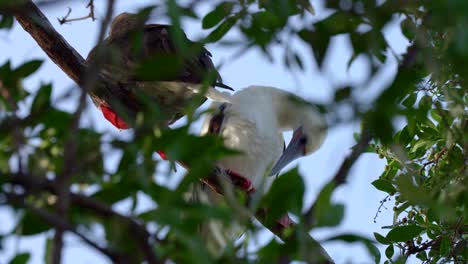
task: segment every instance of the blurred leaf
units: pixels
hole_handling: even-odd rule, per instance
[[[318,32],[322,32],[331,35],[335,35],[343,33],[348,33],[352,32],[363,22],[361,17],[348,12],[337,11],[325,19],[318,22],[314,24]]]
[[[20,230],[21,235],[25,236],[36,235],[44,232],[52,228],[40,218],[34,214],[27,210],[26,210],[18,223],[18,224],[15,229]]]
[[[210,161],[216,160],[228,155],[238,154],[238,151],[230,150],[225,147],[221,138],[212,135],[198,136],[192,135],[188,133],[187,127],[182,127],[175,129],[166,129],[162,131],[162,135],[156,139],[154,143],[155,145],[153,149],[157,149],[163,151],[169,160],[175,160],[185,162],[190,166],[194,166],[198,163],[206,163]],[[192,146],[189,148],[185,147],[187,146]]]
[[[331,197],[334,190],[335,182],[330,182],[322,188],[315,203],[316,208],[315,209],[316,226],[336,226],[340,224],[344,216],[344,204],[335,204],[331,202]]]
[[[409,175],[400,175],[395,182],[397,189],[401,194],[401,196],[414,204],[427,205],[430,201],[430,193],[426,186],[417,186],[414,182]]]
[[[222,38],[236,23],[238,18],[236,17],[238,16],[231,16],[227,18],[222,22],[222,23],[207,36],[207,42],[216,42]]]
[[[294,53],[294,57],[296,64],[299,68],[300,70],[304,70],[304,65],[300,56],[296,53]]]
[[[52,257],[53,243],[53,239],[49,237],[46,240],[46,242],[44,252],[44,263],[52,263]]]
[[[303,5],[302,7],[300,2],[303,2],[303,0],[283,0],[279,1],[265,0],[259,0],[258,3],[259,7],[262,8],[276,16],[283,19],[296,14],[301,13],[303,9],[304,11],[304,7]]]
[[[321,35],[320,33],[304,29],[297,33],[301,39],[308,44],[309,44],[319,67],[321,66],[325,57],[326,52],[329,45],[330,38],[327,34],[323,34]]]
[[[345,88],[341,88],[335,91],[334,100],[335,102],[339,102],[349,98],[351,95],[351,87],[343,87]]]
[[[302,208],[303,197],[305,189],[303,180],[299,173],[298,169],[295,168],[278,177],[273,183],[269,191],[263,199],[263,205],[268,209],[267,215],[270,221],[276,221],[278,220],[289,211],[294,214],[300,215]]]
[[[136,68],[135,73],[138,78],[145,81],[167,81],[176,79],[182,69],[182,57],[180,56],[169,54],[155,54],[149,58],[145,58],[140,65]],[[148,93],[144,96],[154,96],[156,95]],[[157,90],[158,86],[154,85],[155,90]]]
[[[414,105],[416,101],[417,97],[417,93],[412,93],[404,99],[402,103],[402,104],[408,108],[412,108]]]
[[[193,9],[194,8],[188,7],[189,8],[184,7],[180,7],[179,5],[179,10],[182,16],[189,17],[195,19],[199,19],[198,15],[197,15]]]
[[[215,7],[215,9],[210,12],[206,15],[205,16],[202,21],[202,25],[203,29],[208,29],[213,27],[217,25],[218,24],[231,13],[231,11],[235,4],[234,2],[222,2]]]
[[[31,113],[38,113],[43,112],[46,108],[50,106],[51,102],[52,84],[48,84],[46,85],[42,85],[36,95],[36,96],[33,101],[31,108]]]
[[[23,78],[28,76],[37,71],[43,63],[45,61],[39,60],[30,60],[32,61],[28,61],[17,67],[14,71],[15,76],[16,76],[19,78]]]
[[[9,264],[24,264],[28,263],[29,260],[31,255],[29,254],[31,253],[18,253],[14,258],[10,260]]]
[[[420,259],[418,260],[426,261],[428,259],[426,251],[420,251],[422,252],[418,252],[416,255],[416,258]]]
[[[330,238],[327,238],[323,240],[324,242],[333,241],[341,241],[351,243],[356,242],[360,242],[364,244],[364,245],[367,249],[370,255],[374,257],[376,263],[380,263],[381,256],[379,251],[375,245],[374,245],[372,240],[369,239],[359,235],[353,234],[341,234],[343,235],[334,236]]]
[[[36,120],[44,124],[48,129],[52,129],[57,136],[59,137],[64,136],[65,132],[68,131],[68,128],[72,120],[72,115],[69,113],[52,107],[47,109],[47,111],[37,117],[39,118]]]
[[[311,4],[309,0],[299,0],[298,3],[298,5],[302,7],[303,9],[308,11],[311,15],[315,15],[315,10],[312,4]]]
[[[414,225],[407,225],[403,226],[398,226],[394,228],[387,234],[386,238],[388,241],[395,242],[405,242],[419,235],[424,229],[422,227]]]
[[[443,236],[440,245],[440,254],[443,256],[448,256],[450,252],[451,248],[451,244],[450,237],[444,236]]]
[[[14,21],[13,16],[9,15],[1,15],[0,18],[0,29],[11,29],[13,27]]]

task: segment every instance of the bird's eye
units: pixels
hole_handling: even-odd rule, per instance
[[[307,142],[307,137],[303,136],[304,137],[301,137],[299,141],[301,145],[302,143],[304,146]]]

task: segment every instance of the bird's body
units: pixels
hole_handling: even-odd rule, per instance
[[[219,131],[219,135],[224,138],[224,143],[226,147],[241,151],[241,155],[230,156],[220,160],[219,163],[223,168],[231,170],[249,179],[255,188],[259,188],[264,180],[272,181],[264,176],[268,173],[267,168],[271,169],[274,164],[279,158],[284,148],[284,142],[282,133],[279,128],[273,103],[277,94],[271,92],[276,91],[268,87],[249,87],[238,92],[228,97],[229,103],[224,103],[214,102],[211,107],[215,109],[215,114],[220,105],[225,104],[225,108],[223,111],[224,118]],[[205,119],[202,129],[202,134],[209,133],[209,129],[211,120],[211,115]]]
[[[325,134],[325,121],[315,107],[292,94],[276,88],[261,86],[250,86],[232,95],[226,95],[225,103],[215,102],[211,106],[214,110],[213,114],[207,115],[202,128],[202,134],[211,133],[210,128],[213,124],[213,116],[218,115],[221,105],[223,118],[217,133],[224,138],[225,146],[232,149],[239,150],[242,154],[225,158],[219,161],[220,165],[241,175],[251,180],[255,188],[259,187],[282,156],[284,149],[284,143],[283,132],[300,128],[304,131],[305,142],[300,156],[312,153],[322,144]]]
[[[226,88],[222,81],[211,60],[211,54],[199,43],[190,41],[182,30],[170,25],[150,24],[144,24],[146,19],[136,14],[122,13],[113,20],[109,36],[98,46],[91,50],[86,61],[90,65],[99,65],[100,71],[104,78],[109,79],[122,89],[128,96],[119,102],[123,105],[130,118],[143,109],[143,102],[138,98],[150,98],[164,114],[160,123],[165,125],[170,124],[182,116],[184,108],[192,102],[194,97],[202,90],[201,86],[206,80],[208,85]],[[127,128],[128,126],[114,111],[109,99],[117,99],[100,90],[101,86],[98,85],[90,89],[91,98],[108,120],[118,128]],[[178,36],[177,41],[173,39],[174,34]],[[200,100],[200,105],[205,100]]]
[[[272,87],[256,86],[250,86],[232,95],[226,95],[223,102],[214,102],[211,107],[214,111],[206,117],[202,129],[202,134],[215,133],[223,137],[225,146],[242,152],[238,155],[226,157],[218,161],[218,165],[227,170],[232,171],[251,181],[253,189],[262,194],[268,190],[275,177],[268,177],[278,174],[281,169],[291,161],[311,153],[321,145],[325,136],[325,122],[322,116],[315,107],[290,93]],[[234,235],[240,233],[237,227],[224,228],[218,223],[209,222],[203,230],[207,235],[208,245],[218,253]],[[223,197],[208,188],[196,188],[194,194],[197,199],[209,203],[218,203]],[[293,138],[285,150],[284,146],[283,131],[294,130]],[[277,219],[281,225],[284,220],[286,225],[290,224],[287,214],[283,219]]]

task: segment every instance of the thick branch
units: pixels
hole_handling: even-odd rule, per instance
[[[67,42],[53,27],[45,16],[33,2],[27,1],[22,8],[15,12],[15,16],[20,25],[29,33],[52,61],[56,64],[73,80],[80,85],[81,83],[81,78],[85,72],[85,61],[81,55],[72,47]]]

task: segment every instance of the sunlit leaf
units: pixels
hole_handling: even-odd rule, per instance
[[[373,180],[372,184],[375,188],[382,191],[390,194],[391,193],[395,193],[396,191],[395,187],[390,183],[392,182],[383,179],[379,179],[374,181]]]
[[[405,242],[419,235],[425,229],[421,227],[414,225],[407,225],[403,226],[398,226],[394,228],[387,234],[386,238],[388,241],[397,242]]]

